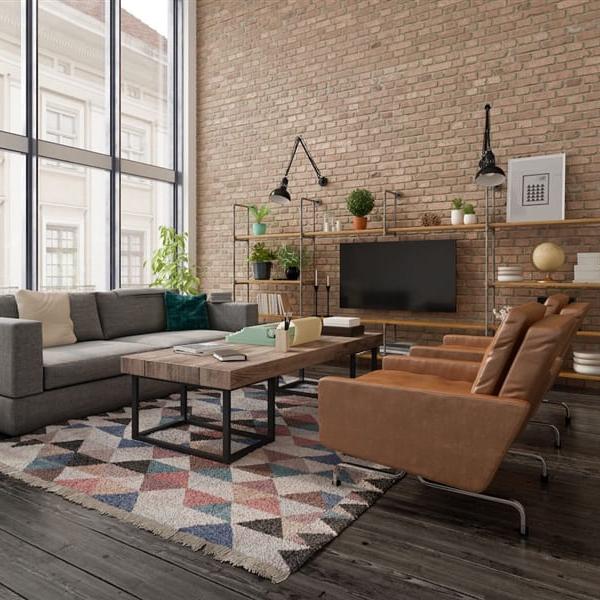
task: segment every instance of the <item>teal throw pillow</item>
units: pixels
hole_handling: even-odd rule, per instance
[[[209,329],[210,327],[206,302],[207,299],[206,294],[202,294],[194,296],[182,295],[172,292],[167,291],[165,294],[165,299],[167,330],[172,331],[192,330],[201,329]]]

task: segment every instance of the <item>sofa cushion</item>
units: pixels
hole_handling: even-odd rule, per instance
[[[75,343],[77,339],[74,334],[73,323],[70,317],[70,311],[69,294],[60,292],[40,292],[28,290],[18,290],[15,295],[20,318],[42,322],[42,343],[43,347],[61,346]]]
[[[143,288],[141,289],[121,289],[108,292],[97,292],[96,297],[99,315],[105,339],[156,332],[165,330],[166,324],[164,302],[164,290],[158,289]]]
[[[196,329],[207,329],[210,327],[206,300],[206,294],[194,295],[184,295],[166,291],[164,296],[166,313],[167,331],[182,331]]]
[[[69,293],[70,307],[70,315],[73,322],[75,335],[79,342],[94,340],[100,340],[104,338],[97,307],[96,298],[94,293]]]
[[[71,385],[117,376],[121,374],[120,365],[120,359],[123,355],[147,351],[147,347],[139,344],[100,340],[96,340],[44,349],[43,353],[44,389],[54,389]]]
[[[187,331],[169,331],[130,336],[115,339],[114,342],[119,342],[134,343],[146,346],[145,350],[168,348],[177,345],[207,342],[222,339],[230,332],[215,330],[189,330]]]
[[[0,295],[0,317],[5,318],[18,318],[18,310],[16,301],[14,295]]]

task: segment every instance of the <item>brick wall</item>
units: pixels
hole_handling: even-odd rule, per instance
[[[492,103],[492,144],[499,164],[506,169],[508,158],[559,152],[567,152],[567,217],[600,216],[600,169],[597,164],[600,135],[600,0],[203,0],[198,6],[198,261],[204,271],[206,289],[228,289],[231,285],[232,243],[232,203],[265,203],[269,192],[280,182],[295,135],[302,133],[329,184],[325,189],[318,186],[305,156],[299,154],[291,171],[289,189],[295,200],[290,208],[274,208],[268,222],[271,232],[297,229],[299,198],[305,196],[322,200],[317,219],[320,228],[324,210],[350,228],[344,197],[355,187],[365,187],[374,192],[379,209],[369,219],[374,226],[380,219],[384,189],[401,190],[398,225],[418,224],[423,211],[436,211],[448,223],[450,199],[458,195],[475,204],[481,217],[483,194],[473,183],[481,148],[484,103]],[[563,274],[570,279],[577,250],[600,250],[599,228],[507,232],[498,235],[498,263],[518,262],[529,270],[529,253],[540,240],[561,242],[569,256]],[[472,233],[446,235],[458,239],[459,259],[458,318],[483,318],[483,236]],[[338,239],[317,241],[317,268],[332,277],[332,308],[337,302]],[[505,291],[497,297],[498,304],[519,302],[538,295],[535,290]],[[596,291],[577,295],[597,303],[588,325],[600,328],[600,300]],[[505,188],[497,193],[497,219],[504,219]],[[244,246],[239,243],[239,264],[244,264]],[[312,306],[312,288],[308,288],[306,306]],[[400,336],[424,339],[413,332]]]

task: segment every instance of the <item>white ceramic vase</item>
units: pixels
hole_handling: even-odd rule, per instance
[[[454,225],[459,225],[463,224],[463,221],[464,213],[463,209],[452,209],[451,212],[451,224]]]

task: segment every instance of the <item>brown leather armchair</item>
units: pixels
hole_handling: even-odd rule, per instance
[[[426,358],[432,358],[480,362],[483,357],[488,346],[493,338],[484,336],[460,335],[445,335],[441,346],[415,346],[411,348],[410,356]],[[569,297],[564,294],[556,294],[549,297],[546,302],[546,316],[557,313],[574,316],[577,320],[577,326],[561,352],[561,365],[564,360],[571,344],[585,317],[590,309],[590,303],[580,302],[568,304]],[[542,421],[530,420],[531,425],[546,427],[552,430],[556,447],[561,448],[561,433],[555,425]],[[564,402],[559,403],[565,411],[565,422],[568,426],[571,421],[570,407]],[[557,372],[547,391],[551,389],[560,370],[560,365]],[[547,404],[558,404],[554,401],[543,400]]]
[[[513,309],[486,351],[485,359],[478,365],[466,362],[431,360],[414,357],[384,359],[384,368],[355,379],[327,377],[319,381],[320,441],[326,446],[349,456],[383,465],[417,476],[421,482],[432,487],[511,506],[519,512],[521,535],[527,534],[525,510],[520,502],[484,494],[510,447],[543,397],[560,349],[574,327],[574,317],[566,315],[543,317],[544,308],[535,302]],[[338,484],[341,469],[350,463],[343,463],[334,469],[334,482]]]

